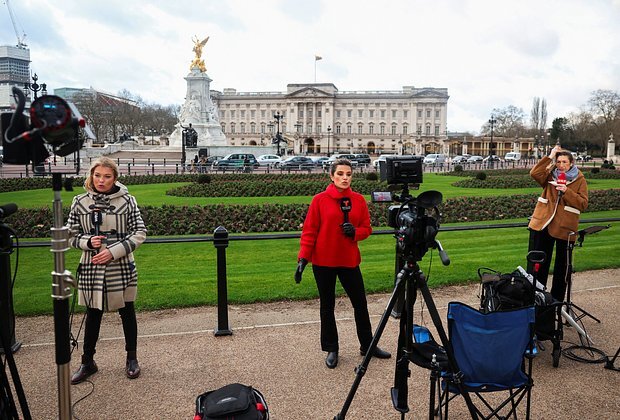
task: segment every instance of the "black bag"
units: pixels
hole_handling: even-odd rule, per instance
[[[239,420],[269,420],[268,407],[262,394],[252,387],[237,383],[232,383],[216,390],[206,392],[198,396],[196,400],[196,411],[195,420],[214,420],[218,419]]]
[[[517,270],[510,274],[503,274],[487,268],[482,268],[478,270],[481,280],[482,291],[481,298],[481,311],[486,312],[509,310],[534,305],[535,295],[535,290],[533,284]]]

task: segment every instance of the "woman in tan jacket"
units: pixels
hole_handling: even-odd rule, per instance
[[[530,233],[530,239],[529,250],[545,251],[546,259],[538,271],[538,280],[546,286],[554,244],[556,249],[551,295],[557,300],[564,301],[567,284],[568,249],[569,243],[576,241],[580,213],[586,209],[588,204],[588,195],[587,184],[584,176],[574,164],[574,157],[570,152],[562,150],[559,146],[555,146],[551,151],[548,157],[543,157],[530,172],[531,177],[544,188],[542,194],[539,198],[529,225]]]

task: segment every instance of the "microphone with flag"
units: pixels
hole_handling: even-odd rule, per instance
[[[567,183],[566,176],[565,172],[559,172],[558,174],[556,183],[559,185],[564,185],[565,187]],[[559,191],[559,197],[563,197],[562,196],[564,192],[563,191]]]
[[[355,227],[349,221],[349,213],[352,207],[351,204],[351,199],[348,197],[343,197],[340,201],[340,207],[343,213],[344,217],[344,221],[342,225],[341,225],[344,235],[351,238],[355,238]]]

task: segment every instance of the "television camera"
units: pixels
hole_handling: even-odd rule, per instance
[[[380,163],[380,178],[390,186],[402,186],[401,193],[395,193],[391,191],[372,192],[371,197],[373,202],[390,202],[394,201],[399,203],[388,208],[388,225],[395,229],[395,235],[397,242],[397,249],[403,260],[420,261],[429,248],[439,247],[442,262],[447,256],[435,238],[439,229],[440,215],[438,207],[442,201],[442,194],[437,191],[427,191],[414,198],[409,192],[409,184],[416,190],[423,181],[423,172],[422,157],[414,156],[393,156]]]

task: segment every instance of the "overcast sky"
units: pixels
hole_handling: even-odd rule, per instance
[[[164,105],[183,104],[189,67],[194,55],[192,37],[211,37],[202,52],[213,89],[235,88],[239,91],[285,91],[288,83],[310,83],[315,81],[333,83],[340,91],[399,90],[404,86],[448,88],[448,130],[478,132],[494,109],[513,105],[523,109],[528,119],[534,96],[547,99],[548,126],[553,119],[581,109],[596,89],[620,90],[620,0],[433,0],[154,0],[148,1],[126,0],[87,1],[83,0],[10,0],[20,34],[25,33],[31,56],[31,68],[51,89],[62,87],[91,87],[115,94],[124,88],[148,101]],[[0,12],[0,45],[12,45],[17,42],[5,3]],[[324,58],[315,63],[315,54]]]

